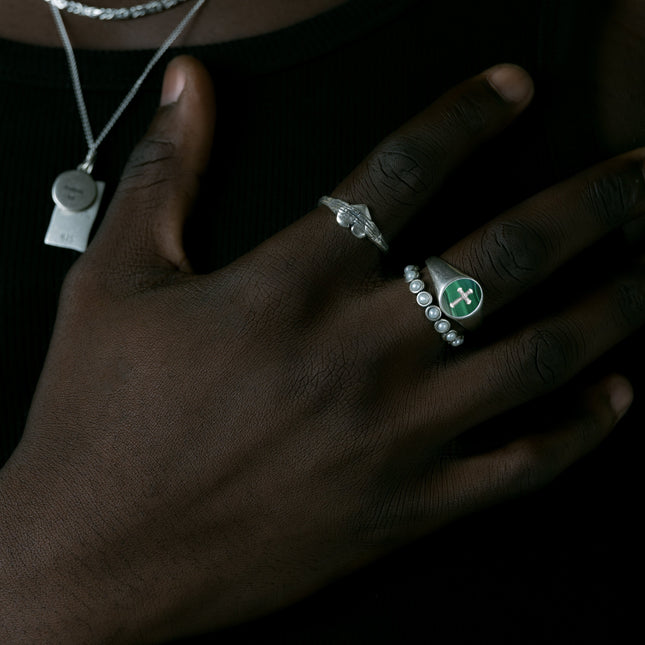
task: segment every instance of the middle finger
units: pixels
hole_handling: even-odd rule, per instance
[[[477,279],[485,288],[484,316],[509,303],[533,286],[543,281],[566,262],[613,230],[641,214],[645,208],[645,183],[643,163],[645,150],[638,150],[602,163],[536,195],[491,221],[463,239],[442,255],[445,260]]]
[[[484,293],[483,317],[510,303],[533,286],[543,281],[566,262],[613,230],[645,212],[645,182],[643,162],[645,150],[637,150],[600,164],[540,193],[489,222],[441,254],[442,258],[464,273],[473,277],[482,285]],[[378,303],[371,302],[370,306],[385,307],[395,318],[401,318],[401,312],[410,312],[407,333],[428,335],[428,322],[412,301],[413,297],[401,279],[387,284],[376,296]],[[433,292],[431,280],[424,269],[421,275],[429,291]],[[428,249],[428,255],[437,254],[439,249]]]

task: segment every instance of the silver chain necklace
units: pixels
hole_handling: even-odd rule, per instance
[[[156,0],[142,4],[135,5],[129,8],[103,8],[86,5],[79,2],[67,0],[44,0],[44,1],[60,10],[63,10],[75,15],[102,20],[127,20],[134,19],[162,12],[175,7],[187,1],[188,0]]]
[[[58,8],[51,2],[50,7],[64,47],[79,113],[88,149],[85,159],[76,169],[63,172],[56,179],[52,187],[52,195],[55,205],[45,239],[45,244],[85,252],[90,231],[97,214],[105,186],[104,182],[95,181],[91,175],[98,148],[137,93],[149,73],[178,37],[207,0],[198,0],[195,4],[155,53],[141,74],[98,136],[94,138],[80,82],[79,74],[73,49]]]

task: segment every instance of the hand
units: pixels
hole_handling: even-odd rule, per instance
[[[291,603],[349,571],[464,514],[539,487],[593,447],[609,432],[631,401],[631,388],[623,378],[612,375],[579,396],[568,383],[576,373],[643,324],[643,276],[610,277],[606,284],[554,314],[545,307],[542,317],[499,338],[451,351],[430,326],[402,280],[385,277],[378,249],[338,226],[325,206],[317,209],[231,265],[211,275],[193,275],[182,246],[182,229],[209,157],[215,104],[208,74],[195,60],[179,57],[166,72],[161,107],[146,138],[135,149],[104,222],[86,254],[75,264],[63,288],[56,327],[22,442],[0,476],[0,560],[7,564],[0,578],[0,606],[7,608],[0,635],[2,642],[158,641],[243,621]],[[595,241],[644,211],[643,151],[635,151],[594,168],[523,203],[462,240],[441,256],[481,282],[485,290],[485,318],[502,309],[512,317],[515,299]],[[348,202],[369,204],[374,219],[389,241],[428,201],[447,175],[478,145],[502,129],[529,103],[533,88],[524,71],[504,65],[461,84],[383,142],[333,193]],[[570,415],[536,433],[526,435],[521,414],[507,414],[524,403],[569,387]],[[514,425],[513,440],[495,449],[459,456],[445,447],[485,422]]]

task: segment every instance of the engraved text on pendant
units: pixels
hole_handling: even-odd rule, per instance
[[[52,197],[55,203],[64,210],[76,212],[85,211],[93,204],[97,197],[97,186],[95,180],[87,173],[79,169],[63,172],[57,177],[52,187]]]

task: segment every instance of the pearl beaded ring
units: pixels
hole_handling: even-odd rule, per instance
[[[426,289],[425,283],[420,277],[420,271],[418,266],[414,265],[407,265],[404,270],[404,278],[409,287],[410,292],[416,295],[416,300],[419,306],[423,307],[426,318],[434,324],[434,328],[442,337],[442,339],[452,346],[457,347],[463,344],[465,338],[455,330],[451,328],[451,323],[446,319],[442,317],[442,312],[440,308],[433,304],[433,296]]]

